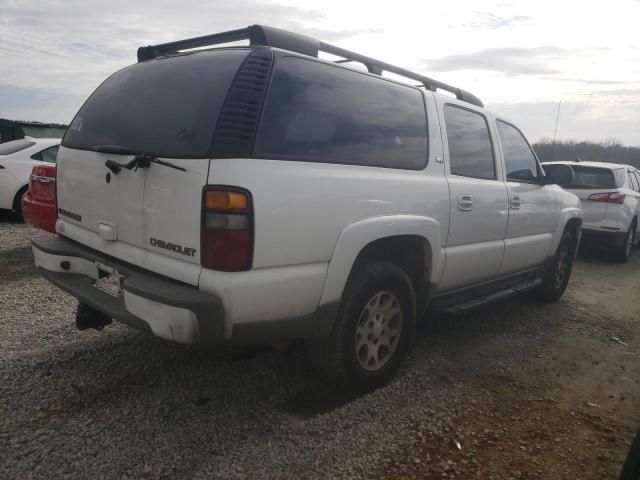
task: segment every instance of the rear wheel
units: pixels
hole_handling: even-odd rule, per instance
[[[319,372],[344,390],[354,393],[363,393],[383,386],[394,376],[407,352],[415,323],[415,295],[410,279],[402,269],[390,263],[375,261],[364,261],[355,267],[347,285],[340,310],[330,337],[327,341],[309,344],[310,360]]]
[[[27,191],[28,189],[26,188],[21,189],[16,195],[14,199],[13,206],[12,210],[15,216],[16,217],[21,220],[23,219],[22,212],[22,199],[24,195]]]
[[[631,255],[632,249],[635,243],[636,227],[636,220],[634,219],[626,234],[624,242],[616,249],[615,254],[616,260],[621,263],[626,263]]]
[[[534,292],[537,299],[543,302],[555,302],[562,296],[568,284],[571,275],[574,258],[574,254],[576,246],[574,237],[569,231],[565,231],[562,236],[551,266],[542,278],[542,283]]]

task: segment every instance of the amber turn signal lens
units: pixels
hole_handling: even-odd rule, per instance
[[[247,209],[248,203],[245,193],[224,191],[208,191],[206,194],[206,208],[211,210],[234,211],[243,211]]]

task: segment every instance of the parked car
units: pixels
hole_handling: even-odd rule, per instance
[[[580,198],[583,213],[582,240],[585,245],[594,244],[604,246],[612,251],[616,259],[621,262],[626,262],[638,240],[638,219],[640,215],[640,172],[632,166],[612,163],[576,161],[572,162],[550,162],[542,164],[546,168],[550,165],[571,165],[575,176],[571,184],[565,185],[566,189]]]
[[[79,299],[77,326],[101,329],[115,319],[168,340],[184,343],[249,342],[303,339],[318,370],[347,390],[365,391],[384,385],[396,372],[409,347],[415,322],[429,308],[461,312],[518,292],[531,291],[542,301],[557,301],[567,286],[580,233],[581,213],[577,197],[553,184],[571,181],[571,168],[562,166],[546,177],[529,143],[514,124],[485,110],[476,96],[433,79],[299,35],[268,27],[254,27],[137,50],[139,62],[111,76],[91,95],[70,124],[58,156],[58,237],[33,239],[34,262],[44,277]],[[366,64],[370,73],[318,58],[319,50]],[[250,46],[182,52],[187,49],[234,41],[250,39]],[[407,84],[380,76],[383,70],[407,77]],[[433,92],[437,89],[452,92],[457,98]]]
[[[22,196],[22,213],[24,220],[33,225],[46,231],[55,233],[55,226],[57,218],[56,193],[55,183],[56,177],[56,164],[41,164],[33,167],[29,182],[29,188],[26,193]]]
[[[0,144],[0,209],[12,210],[18,216],[22,216],[22,197],[28,189],[30,175],[34,166],[46,164],[54,164],[61,139],[37,138],[27,137],[19,140],[15,140]]]

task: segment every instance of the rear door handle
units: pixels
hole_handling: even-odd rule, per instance
[[[473,199],[472,201],[472,196],[468,194],[460,194],[457,201],[458,210],[463,211],[471,211],[472,209]]]
[[[510,202],[512,210],[513,209],[519,209],[521,205],[521,200],[519,195],[512,195],[511,198]]]

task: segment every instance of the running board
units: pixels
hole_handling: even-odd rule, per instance
[[[456,314],[470,311],[479,307],[500,301],[513,295],[533,289],[540,285],[543,281],[539,278],[534,278],[497,291],[469,299],[467,299],[459,303],[442,303],[434,299],[433,310],[440,313]]]

